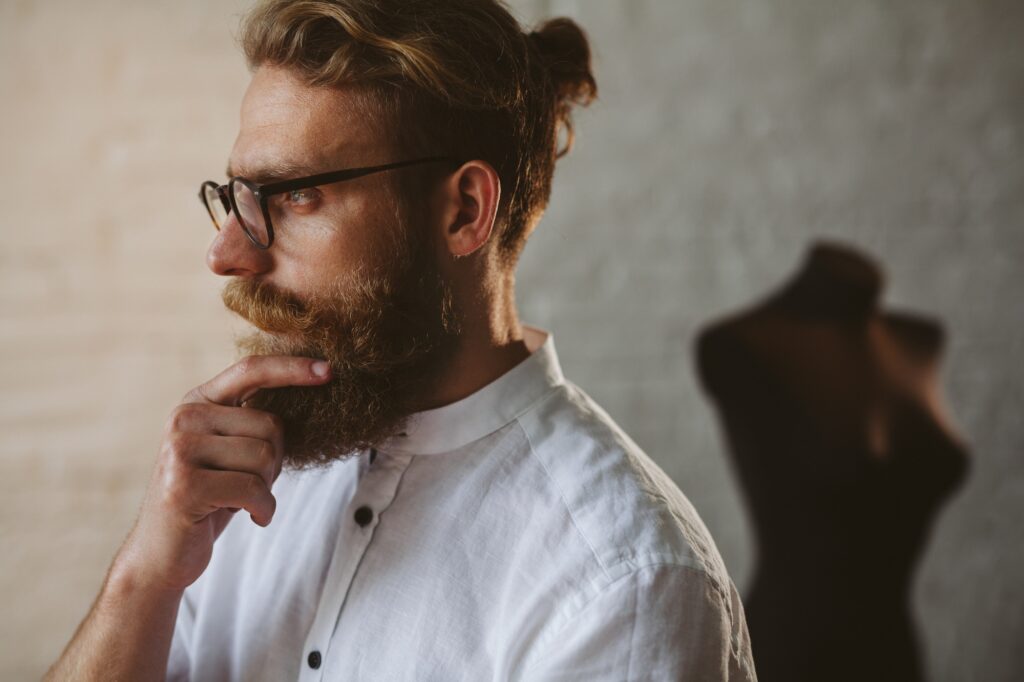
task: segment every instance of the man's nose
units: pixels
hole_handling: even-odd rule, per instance
[[[208,250],[206,259],[208,267],[216,274],[224,276],[250,276],[266,272],[271,266],[271,258],[268,251],[257,247],[249,238],[242,228],[232,211],[218,232]]]

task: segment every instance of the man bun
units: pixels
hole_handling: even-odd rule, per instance
[[[536,49],[548,78],[559,124],[566,129],[567,137],[565,147],[557,153],[557,157],[563,156],[570,151],[574,137],[570,110],[575,106],[588,106],[597,96],[597,84],[592,72],[589,41],[584,31],[572,20],[563,16],[545,21],[536,29],[527,34],[527,40]]]

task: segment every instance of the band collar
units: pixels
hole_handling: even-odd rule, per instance
[[[556,352],[553,335],[550,331],[522,323],[525,343],[531,354],[508,371],[468,396],[447,405],[414,413],[410,416],[403,433],[384,440],[377,449],[388,453],[425,455],[449,452],[475,441],[499,429],[515,419],[556,387],[564,383],[564,378]]]

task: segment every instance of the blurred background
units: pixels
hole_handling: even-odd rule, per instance
[[[510,5],[525,24],[553,15],[571,16],[591,35],[600,100],[577,114],[577,147],[559,163],[550,208],[524,253],[517,281],[522,321],[553,330],[566,375],[592,395],[680,486],[708,524],[737,586],[745,593],[756,561],[751,525],[713,409],[696,381],[692,343],[702,325],[759,297],[790,276],[815,238],[838,239],[878,258],[888,275],[884,304],[938,317],[949,335],[941,373],[947,403],[974,456],[968,480],[941,511],[914,583],[913,607],[931,680],[1024,680],[1024,121],[1024,4],[990,0],[908,1],[518,0]],[[169,3],[3,1],[0,5],[0,239],[0,592],[0,679],[37,679],[57,656],[92,603],[113,555],[135,520],[168,413],[185,392],[233,362],[232,332],[239,328],[220,303],[220,281],[203,264],[214,231],[196,195],[201,180],[222,178],[248,76],[234,38],[247,0],[181,0]]]

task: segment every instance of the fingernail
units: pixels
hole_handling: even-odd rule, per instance
[[[318,376],[322,377],[327,375],[329,370],[329,363],[325,361],[321,360],[313,363],[312,368],[313,373]]]

